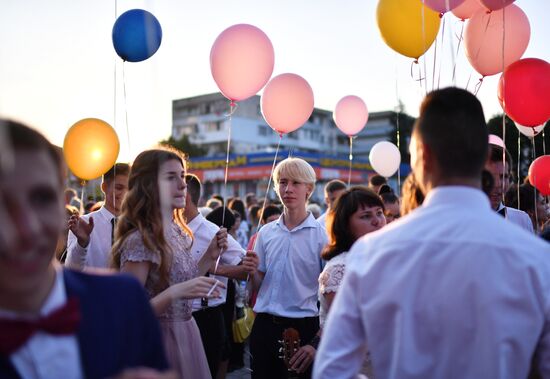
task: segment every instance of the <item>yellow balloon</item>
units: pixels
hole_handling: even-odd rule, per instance
[[[440,15],[423,4],[423,0],[380,0],[377,9],[377,21],[379,29],[383,39],[388,46],[399,53],[406,56],[417,59],[427,51],[434,41],[438,33],[440,22]]]
[[[97,178],[109,170],[116,162],[119,152],[120,146],[118,137],[115,131],[109,124],[102,120],[94,118],[86,118],[75,123],[68,131],[64,139],[63,150],[65,159],[70,170],[78,177],[85,180],[89,180]]]

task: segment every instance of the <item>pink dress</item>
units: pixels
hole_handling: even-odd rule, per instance
[[[211,378],[210,372],[201,339],[199,330],[192,316],[192,300],[177,299],[158,317],[163,335],[164,343],[168,360],[172,368],[178,373],[178,377],[184,379],[194,379]],[[196,262],[192,259],[190,251],[191,241],[190,237],[185,234],[177,224],[171,223],[169,228],[165,232],[165,238],[173,253],[173,259],[169,274],[169,286],[198,276],[198,267]],[[159,255],[145,247],[140,233],[136,231],[125,240],[121,248],[121,267],[126,261],[139,262],[149,261],[153,264],[145,284],[145,288],[151,299],[159,293],[154,288],[159,279],[158,269],[160,262]]]

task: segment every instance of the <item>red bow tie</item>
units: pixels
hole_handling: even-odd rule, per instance
[[[59,335],[67,335],[74,334],[77,329],[80,319],[79,303],[77,298],[70,298],[66,303],[49,314],[34,320],[16,320],[0,318],[0,355],[10,355],[22,346],[38,331],[43,331],[50,334]]]

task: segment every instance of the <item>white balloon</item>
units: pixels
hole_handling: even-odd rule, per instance
[[[394,144],[387,141],[382,141],[375,144],[370,151],[369,158],[370,163],[374,170],[380,175],[386,177],[391,177],[398,169],[401,162],[401,156],[398,148]]]
[[[535,127],[531,127],[523,126],[517,123],[515,123],[516,126],[520,133],[530,138],[532,138],[539,134],[544,128],[546,124],[543,124]]]

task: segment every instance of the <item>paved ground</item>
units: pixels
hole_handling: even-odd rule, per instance
[[[246,344],[245,349],[245,358],[244,356],[245,365],[246,366],[241,369],[237,370],[227,374],[226,378],[229,379],[250,379],[251,377],[250,362],[250,357],[249,348],[248,344]]]

